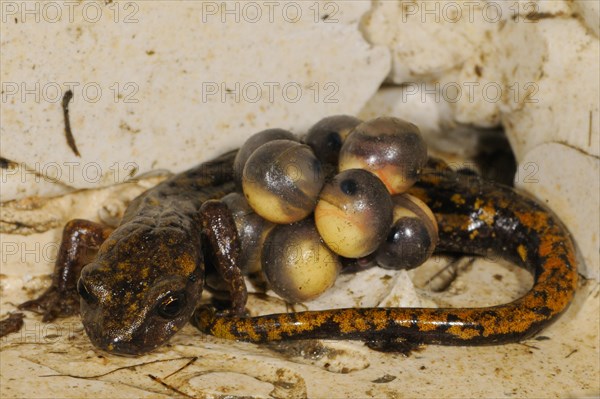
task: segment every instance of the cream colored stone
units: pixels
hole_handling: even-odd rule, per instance
[[[459,68],[468,59],[490,32],[496,29],[497,23],[488,23],[484,13],[486,2],[455,1],[451,2],[431,1],[374,1],[372,9],[363,20],[363,30],[367,39],[375,44],[388,46],[392,53],[392,70],[389,77],[391,81],[398,84],[417,81],[435,81],[452,69]],[[496,12],[501,12],[499,7]],[[495,14],[492,19],[496,19]]]
[[[423,301],[414,286],[406,270],[401,270],[393,273],[396,278],[396,282],[386,296],[378,306],[385,307],[424,307],[422,306],[436,307],[434,303],[428,303],[427,301]]]
[[[566,2],[551,1],[547,2],[503,3],[507,8],[504,13],[513,13],[511,17],[498,26],[497,33],[482,42],[479,48],[467,59],[458,72],[451,73],[442,78],[442,85],[456,85],[462,90],[453,102],[456,121],[487,127],[502,124],[505,128],[518,159],[536,145],[549,140],[563,140],[587,152],[597,154],[598,85],[598,39],[589,32],[570,10]],[[518,8],[521,14],[514,14]]]
[[[423,85],[413,84],[399,87],[393,86],[386,86],[377,91],[365,105],[363,109],[359,112],[358,117],[364,120],[372,119],[381,116],[388,115],[407,120],[417,125],[422,133],[427,134],[439,134],[443,127],[453,120],[453,114],[449,106],[441,97],[436,100],[435,94],[427,93]]]
[[[575,0],[573,3],[573,8],[579,12],[580,16],[585,22],[587,26],[597,37],[600,36],[600,3],[596,1],[579,0]]]
[[[545,143],[536,147],[527,153],[520,162],[514,185],[527,191],[542,201],[560,217],[573,236],[576,246],[582,257],[584,263],[580,265],[580,273],[589,278],[600,280],[600,226],[598,222],[600,218],[600,159],[563,144],[559,143]]]
[[[383,2],[374,2],[373,8],[362,23],[366,37],[374,43],[389,46],[393,62],[390,78],[393,82],[406,84],[405,92],[415,86],[428,97],[425,101],[437,103],[439,108],[450,107],[452,121],[484,127],[504,125],[518,160],[534,146],[547,141],[563,141],[590,154],[599,155],[600,150],[598,93],[600,89],[598,70],[599,48],[598,37],[583,24],[575,11],[579,11],[588,22],[598,17],[593,5],[583,7],[576,2],[574,11],[566,1],[464,2]]]
[[[21,14],[25,3],[11,2],[2,25],[2,111],[1,156],[31,169],[50,170],[50,165],[59,169],[61,189],[45,186],[16,188],[22,181],[10,179],[3,186],[3,201],[29,194],[46,195],[62,192],[69,188],[90,188],[122,182],[134,175],[158,168],[179,171],[241,144],[250,135],[265,128],[282,127],[301,133],[322,117],[338,113],[356,114],[389,72],[389,50],[366,43],[358,29],[359,18],[371,5],[368,1],[335,3],[289,2],[270,4],[258,2],[184,2],[175,7],[163,2],[110,3],[96,2],[74,5],[32,3],[29,9],[38,8],[38,14]],[[69,107],[72,132],[81,158],[67,146],[61,101],[69,86],[75,94]],[[57,11],[63,17],[52,23]]]
[[[44,171],[39,163],[29,166],[23,163],[10,163],[7,168],[0,169],[0,182],[1,186],[0,193],[0,203],[4,202],[17,198],[23,198],[42,195],[49,196],[54,196],[66,193],[74,189],[70,186],[59,181],[57,176],[62,175],[62,169],[56,167],[57,165],[50,163],[45,165]]]
[[[534,24],[508,24],[500,34],[505,47],[497,52],[498,77],[507,91],[502,103],[502,121],[516,156],[520,160],[530,150],[543,142],[560,141],[592,155],[600,156],[599,104],[600,78],[597,72],[600,53],[598,38],[591,35],[577,19],[557,17],[540,21]],[[531,47],[521,45],[520,40],[527,42]]]
[[[570,7],[568,2],[561,0],[521,0],[509,1],[487,0],[488,3],[493,3],[495,8],[496,6],[502,8],[502,20],[529,21],[557,14],[567,16],[570,14]]]

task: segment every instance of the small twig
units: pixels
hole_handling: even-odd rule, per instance
[[[198,358],[199,357],[193,357],[193,358],[186,363],[186,364],[170,374],[163,378],[165,379],[165,380],[177,373],[188,367],[195,362]]]
[[[573,349],[566,357],[565,355],[565,359],[570,357],[571,356],[575,353],[578,352],[578,349]]]
[[[73,91],[69,90],[65,92],[62,100],[63,116],[64,116],[65,132],[67,143],[72,150],[76,156],[80,157],[80,154],[75,143],[74,137],[72,133],[70,122],[69,113],[69,108],[68,110],[69,103],[73,97]]]
[[[593,114],[591,110],[589,112],[589,120],[588,139],[588,147],[591,147],[592,143],[592,126]]]
[[[449,285],[456,279],[457,275],[458,267],[459,262],[463,259],[460,257],[455,257],[451,262],[438,271],[432,276],[426,280],[425,285],[427,288],[431,285],[433,281],[443,273],[447,272],[451,268],[456,268],[452,272],[452,278],[447,281],[443,286],[434,289],[435,292],[441,292],[448,288]],[[475,259],[474,257],[470,257],[468,261],[465,263],[465,267],[467,267],[474,263]]]
[[[193,398],[193,397],[168,384],[162,380],[158,377],[154,376],[151,374],[147,374],[148,377],[157,382],[166,388],[178,394],[188,398]]]
[[[160,359],[152,361],[145,362],[132,365],[119,367],[102,374],[95,375],[89,376],[81,376],[69,374],[56,374],[42,375],[39,377],[49,377],[64,376],[81,379],[93,379],[103,377],[105,376],[121,370],[134,369],[138,367],[156,363],[176,361],[186,359],[193,359],[196,357],[179,357],[181,358],[165,359]]]
[[[519,342],[518,344],[528,348],[533,349],[539,350],[540,348],[536,346],[529,344],[527,344],[523,342]]]

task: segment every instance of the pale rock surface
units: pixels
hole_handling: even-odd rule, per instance
[[[525,19],[530,20],[555,14],[570,14],[570,7],[568,1],[558,0],[517,0],[512,2],[498,1],[488,1],[488,3],[494,3],[502,9],[503,20],[516,20]]]
[[[500,80],[519,88],[519,94],[512,90],[503,102],[502,123],[510,140],[517,159],[522,159],[525,153],[543,142],[560,141],[596,157],[600,155],[599,105],[600,77],[597,72],[600,49],[598,39],[576,19],[558,16],[553,18],[541,20],[533,24],[508,23],[500,35],[505,46],[495,53]],[[521,46],[520,40],[526,41],[529,46]]]
[[[574,0],[573,5],[574,9],[578,11],[581,17],[585,22],[588,28],[598,37],[600,34],[600,2],[595,1],[581,0]]]
[[[63,174],[59,164],[53,163],[44,164],[43,170],[40,163],[27,165],[23,163],[18,163],[8,162],[5,168],[0,168],[0,180],[1,184],[0,197],[0,202],[4,202],[19,198],[23,198],[42,195],[47,196],[54,196],[66,193],[72,190],[70,186],[60,181],[58,177]]]
[[[506,44],[495,52],[492,61],[497,66],[501,81],[508,82],[503,88],[513,87],[520,88],[519,95],[515,90],[509,91],[501,106],[501,121],[520,165],[515,180],[516,185],[525,188],[550,206],[561,218],[574,236],[582,256],[581,271],[588,277],[598,279],[600,265],[598,236],[600,176],[598,169],[600,150],[599,106],[600,78],[598,71],[600,48],[598,38],[577,19],[570,16],[569,11],[558,10],[551,17],[528,24],[511,22],[499,33],[498,41]],[[523,181],[523,176],[532,172],[531,165],[537,165],[541,177],[539,182],[528,183]],[[528,46],[521,45],[520,40],[526,41]]]
[[[388,78],[394,83],[417,87],[442,108],[450,106],[453,118],[457,122],[484,127],[504,125],[518,160],[529,150],[545,141],[562,141],[593,155],[600,155],[599,106],[600,77],[597,72],[600,55],[597,34],[578,18],[580,12],[589,26],[597,26],[597,2],[577,2],[573,5],[563,1],[477,2],[398,2],[376,1],[363,21],[365,36],[374,43],[388,46],[392,54],[392,70]]]
[[[252,134],[269,127],[282,127],[300,134],[322,117],[338,113],[356,114],[389,73],[389,50],[366,43],[358,29],[360,17],[371,6],[368,1],[334,3],[290,2],[270,6],[260,3],[184,2],[175,7],[163,2],[112,3],[96,2],[61,8],[58,2],[52,8],[38,2],[39,15],[22,14],[23,3],[11,3],[2,26],[2,69],[3,98],[0,156],[24,168],[58,176],[58,188],[17,177],[17,169],[3,170],[3,201],[30,195],[52,195],[72,189],[96,187],[117,183],[152,169],[182,170],[239,145]],[[64,94],[71,87],[74,95],[69,107],[71,127],[81,157],[76,156],[67,143],[61,102]],[[63,18],[54,21],[57,11]]]
[[[358,117],[364,120],[375,118],[382,115],[391,115],[403,119],[408,120],[418,126],[421,132],[427,135],[438,135],[443,130],[445,126],[453,121],[453,113],[448,103],[434,94],[428,93],[423,86],[416,84],[409,84],[400,87],[394,86],[384,86],[374,94],[365,105],[363,109],[359,112]]]
[[[444,75],[448,71],[461,66],[478,47],[495,26],[486,23],[482,9],[484,2],[471,2],[471,6],[465,6],[463,2],[397,1],[384,1],[378,0],[373,2],[373,6],[370,11],[363,19],[363,30],[367,39],[373,43],[388,46],[392,54],[392,69],[389,78],[392,82],[399,84],[416,81],[433,81]]]

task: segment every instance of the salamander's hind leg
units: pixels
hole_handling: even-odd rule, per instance
[[[19,309],[32,311],[43,315],[43,321],[48,322],[60,317],[70,316],[79,312],[79,296],[77,292],[77,282],[82,268],[86,259],[88,249],[97,249],[108,236],[112,230],[100,224],[85,220],[75,219],[68,222],[64,227],[61,244],[58,252],[51,286],[38,298],[23,303],[18,306]]]
[[[247,299],[247,292],[245,282],[239,266],[240,252],[240,245],[234,220],[225,204],[217,200],[212,200],[204,203],[201,208],[203,229],[203,240],[208,246],[215,264],[217,270],[225,282],[230,292],[231,298],[231,313],[235,315],[243,315],[245,312],[245,307]]]

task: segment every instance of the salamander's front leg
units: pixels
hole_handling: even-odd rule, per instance
[[[216,267],[229,289],[231,296],[231,313],[234,315],[243,315],[245,312],[245,307],[247,299],[247,292],[245,282],[239,266],[240,250],[240,246],[236,226],[229,210],[225,204],[216,200],[212,200],[204,203],[201,208],[203,231],[203,235],[212,252]]]
[[[68,222],[64,227],[61,244],[58,253],[51,286],[38,298],[23,303],[18,306],[19,309],[32,311],[43,315],[43,321],[48,322],[60,317],[70,316],[79,312],[79,296],[77,292],[77,282],[82,268],[86,259],[88,249],[97,249],[106,239],[112,230],[98,223],[80,219],[75,219]]]

